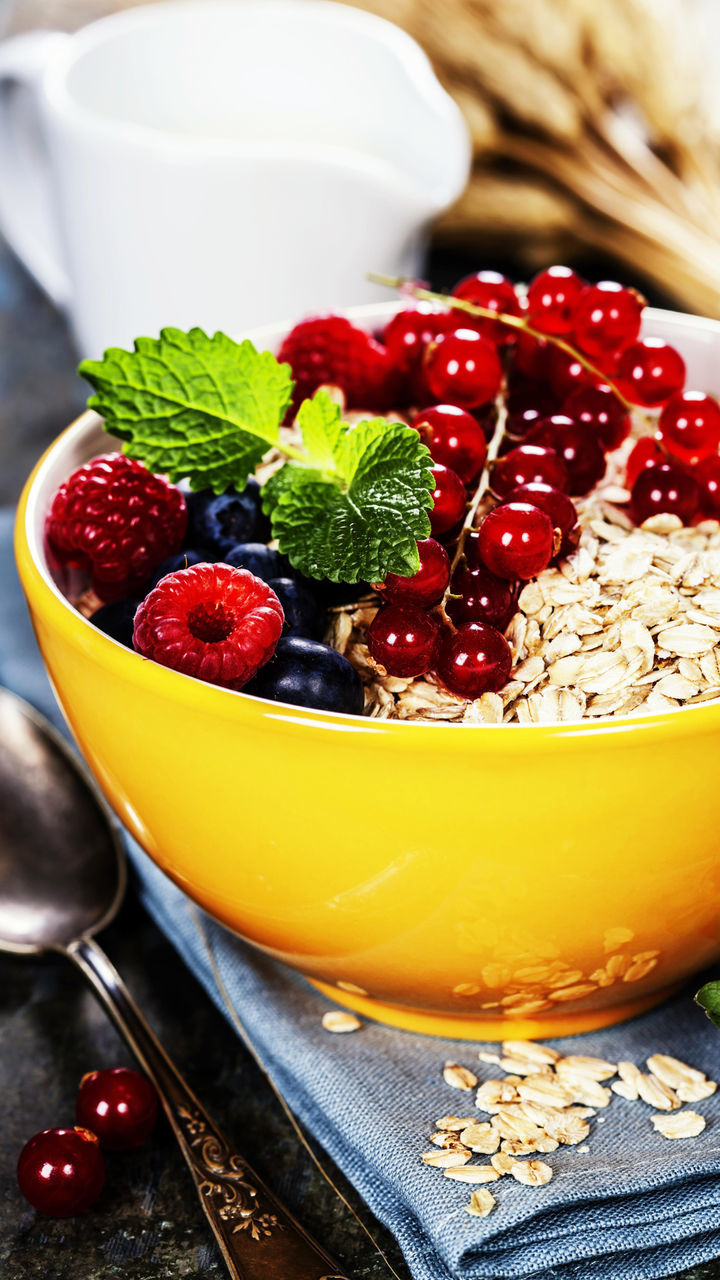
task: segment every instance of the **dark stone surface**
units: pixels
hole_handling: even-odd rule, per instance
[[[129,1054],[73,967],[59,958],[27,959],[0,955],[0,1277],[4,1280],[155,1280],[222,1280],[226,1275],[173,1138],[163,1122],[143,1151],[109,1157],[107,1184],[97,1204],[84,1216],[61,1221],[40,1217],[23,1201],[15,1181],[15,1164],[23,1143],[39,1129],[73,1122],[75,1093],[81,1076],[91,1069],[132,1064]],[[348,1271],[354,1280],[387,1280],[389,1272],[367,1237],[314,1167],[260,1073],[232,1031],[137,902],[131,888],[125,907],[102,941],[155,1030],[196,1093],[261,1176]],[[64,324],[0,242],[0,503],[14,502],[30,467],[57,432],[83,407],[84,391]],[[386,1250],[401,1280],[410,1280],[395,1243],[376,1222],[329,1160],[320,1153],[326,1167]],[[432,275],[438,284],[447,284],[474,266],[465,260],[436,257]],[[720,1262],[684,1273],[682,1280],[720,1280]]]

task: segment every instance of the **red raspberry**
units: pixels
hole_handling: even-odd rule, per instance
[[[283,627],[284,615],[279,599],[271,588],[248,571],[221,563],[209,564],[201,563],[170,574],[163,578],[140,605],[135,615],[133,641],[137,651],[163,665],[206,681],[236,690],[245,685],[273,655]]]
[[[344,317],[330,315],[311,318],[298,323],[285,338],[278,353],[278,361],[290,363],[295,383],[293,405],[295,409],[319,387],[325,384],[339,386],[345,394],[347,407],[383,411],[392,407],[398,388],[399,379],[385,347],[365,331],[357,328]]]
[[[164,559],[180,548],[187,527],[187,511],[183,494],[161,477],[154,475],[141,463],[118,453],[100,456],[75,470],[55,494],[46,525],[47,538],[55,552],[65,561],[91,571],[95,591],[104,601],[120,598],[142,586]]]

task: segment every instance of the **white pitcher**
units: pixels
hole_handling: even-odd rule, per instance
[[[137,334],[155,334],[164,324],[235,332],[266,322],[377,299],[383,295],[364,278],[367,271],[419,274],[429,221],[458,197],[467,181],[471,146],[463,116],[438,82],[420,46],[398,28],[377,17],[328,0],[170,0],[106,17],[70,36],[48,31],[19,36],[0,45],[0,229],[54,303],[68,310],[81,355],[98,355],[107,345],[128,345]]]

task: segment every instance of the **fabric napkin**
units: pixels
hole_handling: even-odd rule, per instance
[[[415,1280],[508,1280],[515,1277],[540,1277],[544,1280],[655,1280],[720,1255],[720,1093],[692,1107],[707,1117],[707,1129],[699,1138],[670,1142],[653,1131],[649,1106],[617,1098],[591,1122],[591,1135],[582,1147],[562,1147],[545,1158],[555,1174],[548,1185],[532,1189],[506,1177],[491,1185],[498,1205],[484,1220],[467,1214],[472,1187],[451,1181],[419,1161],[437,1116],[472,1113],[472,1096],[447,1087],[441,1069],[448,1058],[471,1067],[482,1080],[503,1072],[478,1060],[478,1051],[496,1047],[413,1035],[368,1022],[354,1035],[330,1035],[321,1028],[321,1016],[332,1005],[299,977],[245,945],[207,917],[201,918],[181,892],[164,877],[131,839],[127,841],[145,905],[224,1014],[229,1014],[208,953],[208,942],[225,987],[265,1065],[298,1117],[320,1142],[399,1241]],[[654,1051],[674,1055],[716,1077],[720,1071],[720,1034],[691,1001],[698,982],[658,1010],[616,1028],[550,1043],[563,1052],[631,1060],[641,1066]],[[58,723],[62,723],[37,653],[12,562],[12,513],[0,511],[0,682],[27,698]]]

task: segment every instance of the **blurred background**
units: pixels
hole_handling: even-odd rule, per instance
[[[435,287],[447,287],[468,271],[494,267],[519,280],[554,262],[569,263],[592,279],[612,277],[642,287],[649,301],[714,316],[720,314],[720,10],[716,0],[444,0],[361,0],[360,4],[405,28],[425,48],[440,79],[459,105],[471,129],[474,163],[468,189],[434,226],[427,275]],[[0,253],[0,411],[0,500],[11,500],[41,447],[82,403],[82,388],[73,375],[75,357],[63,323],[4,245]],[[42,26],[71,31],[91,20],[134,4],[137,0],[0,0],[0,38]],[[14,448],[7,449],[9,428],[14,427]]]

